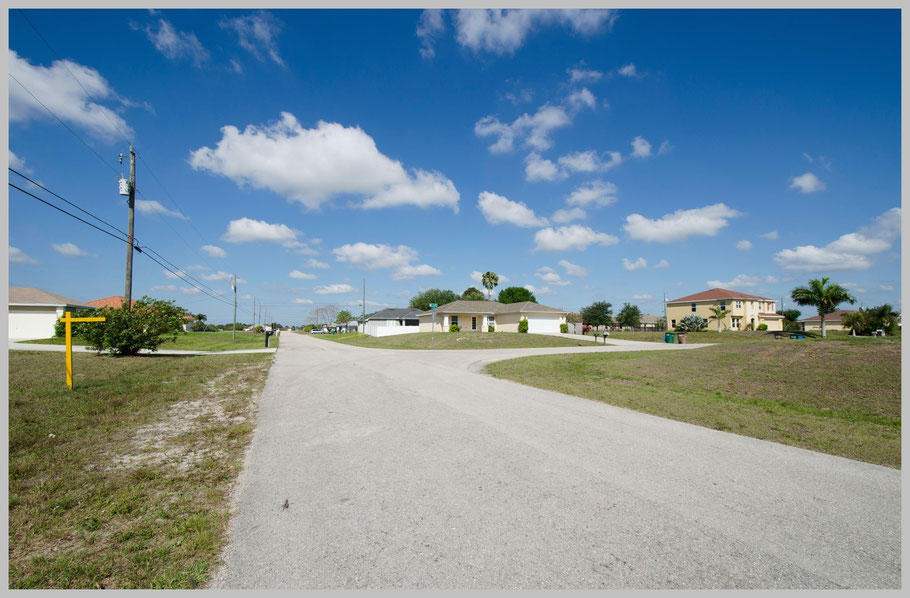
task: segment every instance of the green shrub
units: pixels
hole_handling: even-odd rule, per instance
[[[449,328],[449,332],[458,332],[461,330],[460,326],[456,324],[452,324]]]
[[[524,319],[519,322],[518,327],[518,332],[521,333],[527,333],[528,331],[529,324],[527,319]]]
[[[91,323],[83,322],[81,323],[71,323],[71,333],[73,337],[84,337],[86,327]],[[54,335],[61,338],[65,336],[65,323],[57,319],[55,323]],[[95,310],[80,310],[71,312],[71,317],[89,317],[96,316]]]
[[[764,331],[768,330],[768,325],[764,323],[758,325],[757,330],[760,331]]]
[[[707,327],[707,320],[695,314],[691,314],[682,318],[676,327],[677,331],[684,332],[696,331],[701,330]]]
[[[491,325],[489,325],[488,328],[488,332],[495,332],[495,326]]]
[[[89,349],[99,352],[106,351],[115,356],[135,355],[142,349],[156,351],[163,342],[176,340],[176,335],[183,332],[182,328],[186,311],[182,308],[175,305],[173,301],[156,300],[145,296],[134,304],[132,310],[106,307],[95,311],[94,316],[105,317],[106,321],[89,323],[79,332],[87,341]]]
[[[561,333],[568,333],[568,324],[566,323],[562,323],[564,324],[560,324],[560,329]]]

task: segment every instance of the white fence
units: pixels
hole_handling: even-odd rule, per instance
[[[372,336],[381,337],[394,335],[409,334],[419,332],[419,326],[388,326],[371,322],[367,322],[364,328],[365,334]]]

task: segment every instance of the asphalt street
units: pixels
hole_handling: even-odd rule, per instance
[[[495,379],[477,372],[486,363],[508,357],[547,353],[634,350],[698,350],[698,346],[628,342],[575,348],[472,351],[416,351],[365,349],[294,334],[284,334],[260,401],[258,423],[234,497],[224,565],[215,573],[211,588],[900,588],[901,573],[900,471],[667,420],[591,401]]]

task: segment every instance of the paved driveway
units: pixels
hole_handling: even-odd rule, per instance
[[[684,424],[557,393],[534,389],[475,373],[486,361],[526,354],[652,349],[681,350],[697,346],[628,343],[563,349],[472,351],[401,351],[365,349],[287,333],[284,337],[261,398],[258,425],[236,495],[224,566],[214,575],[213,588],[900,588],[900,471]]]

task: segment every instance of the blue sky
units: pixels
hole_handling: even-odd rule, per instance
[[[149,11],[13,10],[9,12],[9,166],[124,231],[128,214],[115,180],[129,168],[116,160],[132,140],[138,152],[136,238],[204,285],[206,295],[139,253],[134,256],[133,294],[167,298],[218,323],[231,321],[230,273],[241,278],[239,321],[250,321],[254,296],[278,322],[300,324],[314,308],[329,302],[360,313],[361,279],[366,278],[368,310],[406,304],[411,296],[431,286],[462,292],[479,272],[494,270],[511,285],[532,287],[540,303],[575,311],[595,300],[638,304],[644,312],[661,314],[664,292],[671,299],[717,286],[779,299],[812,277],[827,276],[849,287],[863,305],[900,304],[900,18],[897,10],[644,10],[640,11],[182,10]],[[9,285],[31,286],[84,301],[124,293],[125,245],[9,188]],[[10,181],[48,200],[53,197],[10,173]]]

